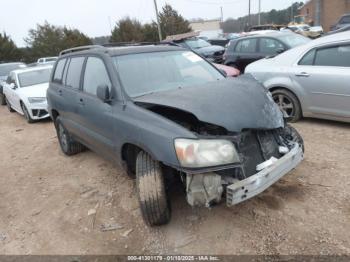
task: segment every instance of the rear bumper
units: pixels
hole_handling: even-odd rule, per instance
[[[303,151],[299,144],[295,144],[292,150],[272,165],[264,169],[258,173],[246,179],[230,185],[227,187],[226,196],[226,201],[228,206],[232,206],[249,199],[259,194],[276,182],[293,169],[303,160]]]

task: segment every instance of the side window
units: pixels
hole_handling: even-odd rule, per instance
[[[318,49],[316,53],[315,62],[314,64],[317,66],[324,66],[345,67],[350,67],[350,45],[343,45],[339,46],[335,46],[326,48]]]
[[[284,49],[284,48],[283,44],[276,40],[269,38],[261,38],[260,41],[259,48],[261,53],[270,54],[276,54],[279,49]]]
[[[298,64],[301,65],[312,66],[314,63],[315,54],[316,52],[314,48],[313,50],[312,50],[305,54],[303,58],[300,60]]]
[[[62,59],[57,62],[57,66],[56,66],[54,75],[52,80],[53,82],[62,83],[63,76],[63,72],[65,64],[67,59]]]
[[[83,85],[83,90],[88,93],[94,95],[96,95],[97,89],[98,86],[103,85],[107,85],[111,90],[111,82],[108,75],[105,65],[101,59],[99,58],[93,57],[89,57],[87,61],[85,71]]]
[[[74,57],[70,59],[70,62],[68,68],[66,79],[66,86],[75,89],[79,89],[81,73],[85,57]]]
[[[255,38],[253,39],[248,39],[239,41],[236,46],[235,51],[241,53],[255,53],[256,51],[257,39]]]
[[[350,16],[344,16],[340,21],[339,23],[342,24],[350,24]]]

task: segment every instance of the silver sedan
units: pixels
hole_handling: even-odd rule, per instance
[[[275,57],[263,59],[249,65],[245,72],[249,73],[271,91],[274,100],[289,118],[293,122],[297,121],[302,117],[310,117],[341,121],[350,122],[350,32],[345,32],[320,38],[302,46],[297,47]]]

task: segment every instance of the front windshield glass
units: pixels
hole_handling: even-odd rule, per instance
[[[20,87],[26,87],[41,84],[50,82],[49,81],[50,76],[51,72],[51,68],[49,68],[45,69],[37,70],[33,71],[25,72],[18,74],[18,76]]]
[[[197,49],[207,47],[212,45],[208,42],[202,39],[187,39],[189,40],[185,40],[185,43],[192,49]]]
[[[20,63],[16,64],[8,64],[0,65],[0,76],[8,76],[10,72],[19,68],[24,67],[25,67],[25,65]]]
[[[311,41],[312,40],[308,38],[298,34],[289,34],[287,35],[279,36],[278,39],[279,39],[287,45],[292,48],[297,47],[297,46],[305,44]]]
[[[131,97],[136,97],[151,93],[164,91],[204,84],[210,82],[224,79],[223,75],[211,65],[200,57],[192,52],[186,51],[169,51],[165,52],[161,52],[132,54],[113,57],[116,65],[122,84],[127,94]]]

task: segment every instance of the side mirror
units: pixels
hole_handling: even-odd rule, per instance
[[[97,92],[97,97],[102,100],[102,101],[106,103],[110,101],[110,96],[109,87],[106,85],[100,85],[99,87],[98,85]]]
[[[14,84],[16,83],[10,83],[10,88],[14,90],[18,87]]]
[[[280,48],[275,51],[277,52],[275,53],[280,54],[286,51],[284,48]]]

